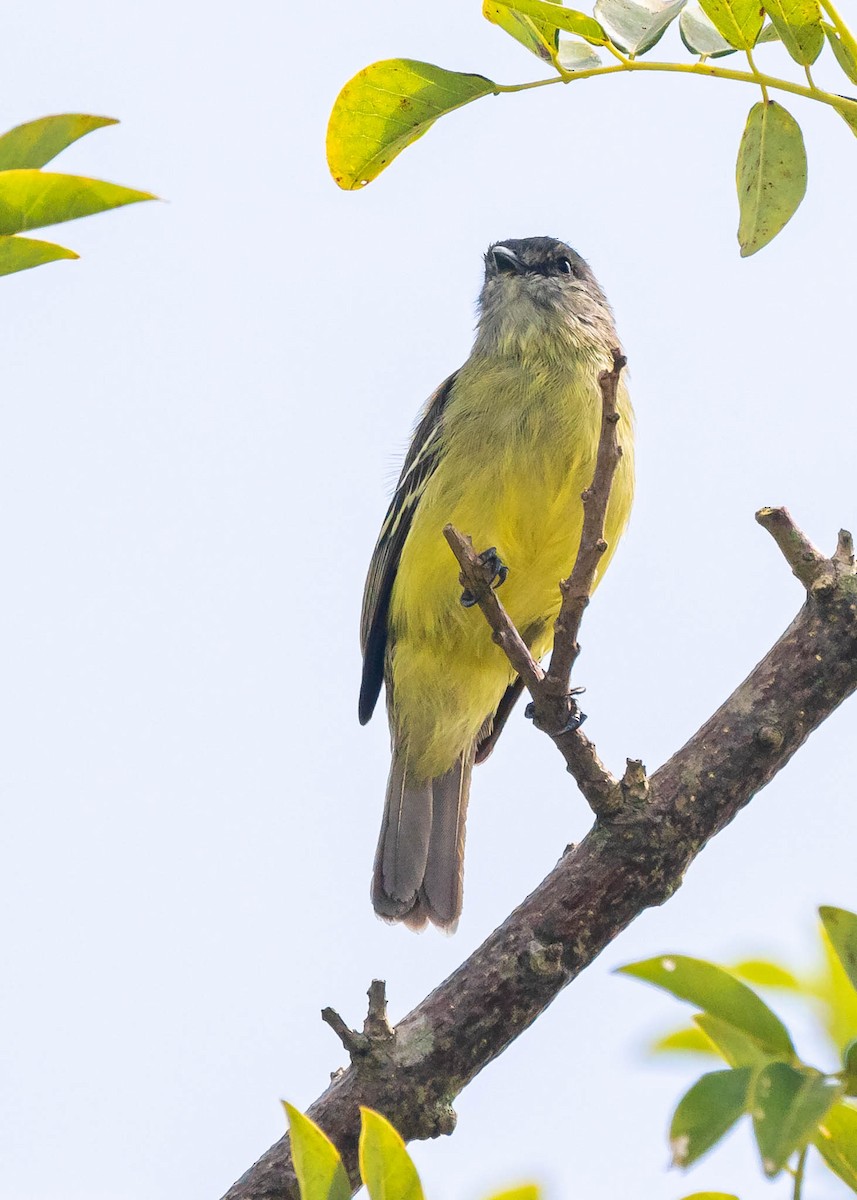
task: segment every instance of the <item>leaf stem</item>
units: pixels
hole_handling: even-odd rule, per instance
[[[595,67],[520,84],[495,85],[495,93],[512,93],[559,83],[570,83],[581,79],[614,74],[627,71],[671,73],[726,79],[782,91],[821,102],[841,112],[845,110],[853,111],[857,117],[857,102],[821,90],[757,72],[739,71],[712,65],[707,62],[696,62],[688,64],[627,59],[616,65]]]
[[[794,1175],[794,1183],[792,1200],[801,1200],[807,1154],[809,1145],[805,1145],[800,1153]]]
[[[754,77],[760,80],[760,75],[755,63],[751,50],[747,48],[746,53],[747,59]],[[766,83],[760,82],[761,89],[764,101],[767,105],[769,98]]]
[[[604,47],[606,49],[623,64],[627,64],[630,60],[616,47],[612,43],[608,41]]]

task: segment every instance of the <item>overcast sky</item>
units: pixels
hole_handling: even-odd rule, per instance
[[[512,82],[538,76],[538,62],[482,20],[478,0],[407,6],[384,0],[352,5],[54,3],[10,7],[2,40],[3,128],[49,113],[80,110],[123,120],[75,145],[55,166],[155,191],[166,199],[51,231],[83,257],[1,280],[4,338],[0,486],[2,701],[0,884],[0,1197],[4,1200],[213,1200],[283,1131],[280,1097],[306,1108],[344,1057],[318,1010],[331,1003],[352,1023],[362,1019],[370,978],[387,978],[392,1017],[401,1017],[469,953],[587,829],[590,817],[551,744],[517,715],[473,785],[463,916],[457,936],[417,935],[376,921],[367,894],[389,754],[383,720],[357,727],[359,603],[368,559],[418,406],[469,353],[484,248],[496,238],[550,234],[567,240],[589,260],[612,301],[629,358],[638,422],[638,495],[629,532],[586,619],[577,679],[587,685],[588,732],[614,770],[632,755],[654,768],[679,747],[752,667],[798,610],[802,593],[752,513],[782,502],[825,550],[841,525],[857,527],[853,344],[857,141],[832,111],[790,100],[806,131],[811,177],[806,203],[777,242],[747,262],[737,256],[734,157],[753,91],[740,85],[646,75],[486,99],[443,121],[362,194],[338,192],[322,157],[326,118],[339,86],[365,63],[400,53]],[[855,908],[854,702],[830,718],[784,773],[702,854],[673,900],[638,920],[459,1101],[455,1136],[414,1148],[430,1199],[474,1200],[523,1178],[543,1182],[548,1200],[674,1199],[707,1187],[755,1198],[787,1192],[763,1185],[746,1128],[685,1179],[667,1170],[666,1125],[693,1067],[645,1059],[645,1039],[685,1018],[680,1005],[610,969],[665,950],[727,960],[760,950],[808,964],[819,902]],[[777,47],[760,48],[761,63],[782,61]]]

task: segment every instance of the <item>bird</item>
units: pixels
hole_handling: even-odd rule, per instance
[[[373,908],[381,918],[419,930],[429,923],[453,933],[461,914],[465,828],[472,767],[489,752],[522,687],[480,614],[468,606],[443,529],[449,523],[495,555],[503,605],[537,660],[549,652],[561,599],[559,581],[569,575],[579,547],[583,520],[582,494],[593,479],[603,407],[599,379],[621,349],[610,306],[588,263],[565,243],[549,236],[496,241],[486,251],[475,338],[469,358],[435,390],[421,413],[370,561],[360,621],[363,668],[359,701],[360,724],[369,721],[384,684],[393,752],[371,889]],[[623,448],[604,524],[608,548],[598,565],[600,578],[628,521],[634,492],[633,412],[623,373],[616,394]]]

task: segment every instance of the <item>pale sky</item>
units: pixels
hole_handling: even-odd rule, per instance
[[[468,955],[589,826],[589,814],[550,742],[516,714],[489,764],[474,774],[462,922],[453,939],[386,927],[374,917],[367,894],[389,756],[383,720],[357,726],[358,616],[365,569],[413,421],[425,396],[468,355],[484,249],[493,239],[548,234],[564,238],[588,259],[612,301],[629,359],[638,423],[638,494],[631,526],[584,625],[577,681],[586,684],[587,731],[614,770],[630,755],[654,768],[675,751],[755,664],[799,609],[802,593],[753,511],[783,502],[817,544],[830,551],[841,524],[857,530],[853,361],[857,141],[832,111],[789,100],[807,135],[811,181],[804,205],[778,241],[747,262],[737,256],[734,161],[753,90],[736,84],[640,75],[483,100],[443,121],[362,194],[337,192],[323,162],[325,120],[340,84],[369,61],[400,54],[512,81],[538,77],[539,63],[482,20],[478,0],[415,7],[379,0],[356,6],[60,3],[35,0],[7,11],[2,48],[3,128],[49,113],[78,110],[122,119],[71,148],[54,167],[155,191],[168,203],[139,206],[49,231],[83,257],[4,279],[4,377],[0,465],[2,651],[0,1097],[0,1200],[213,1200],[284,1130],[281,1097],[306,1108],[344,1057],[318,1010],[331,1003],[352,1023],[362,1020],[370,978],[385,977],[395,1020]],[[695,1065],[647,1061],[645,1039],[687,1018],[678,1002],[610,972],[619,964],[670,950],[726,961],[757,951],[810,962],[818,903],[855,907],[854,702],[818,731],[785,772],[704,852],[671,902],[641,917],[459,1101],[456,1134],[414,1149],[430,1200],[475,1200],[525,1178],[542,1182],[547,1200],[673,1199],[709,1187],[753,1199],[787,1193],[763,1184],[746,1126],[685,1178],[667,1170],[666,1126]],[[783,62],[778,47],[761,47],[760,62]],[[840,1194],[827,1181],[808,1200]]]

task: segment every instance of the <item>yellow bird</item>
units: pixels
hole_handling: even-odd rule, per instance
[[[377,914],[419,930],[429,921],[451,932],[461,913],[465,821],[472,765],[493,728],[496,735],[519,693],[520,684],[480,613],[463,605],[457,566],[441,531],[448,522],[472,538],[476,550],[494,547],[508,574],[502,588],[502,603],[537,660],[549,651],[561,599],[558,582],[569,574],[578,550],[583,518],[581,494],[592,482],[601,422],[600,372],[612,367],[612,351],[619,346],[611,309],[590,268],[574,250],[554,238],[540,237],[494,243],[486,254],[477,333],[469,359],[430,397],[415,431],[370,564],[363,601],[361,639],[364,661],[359,710],[361,724],[369,720],[384,682],[392,744],[392,761],[371,892]],[[628,521],[633,495],[632,408],[623,380],[617,396],[623,450],[608,509],[605,534],[608,546],[598,572],[603,572]]]

